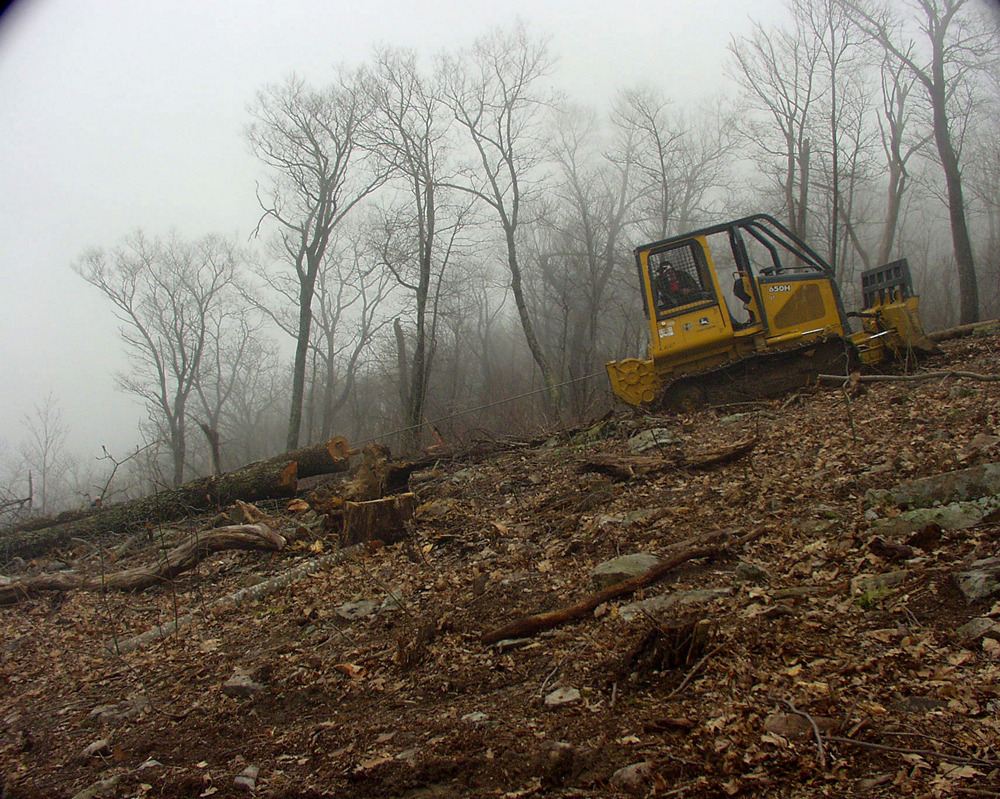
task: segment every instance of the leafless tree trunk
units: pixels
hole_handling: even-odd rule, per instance
[[[251,113],[255,122],[246,131],[252,151],[272,172],[273,180],[266,196],[257,195],[264,213],[260,222],[270,219],[277,223],[282,254],[295,273],[298,288],[297,299],[296,345],[286,448],[293,449],[299,445],[316,280],[333,231],[346,215],[361,201],[385,181],[383,172],[366,170],[360,132],[372,108],[364,92],[360,91],[353,76],[343,75],[334,85],[316,91],[294,76],[281,86],[272,86],[260,92]]]
[[[188,403],[200,377],[211,325],[232,285],[241,256],[232,244],[213,236],[190,245],[174,237],[166,242],[147,240],[141,232],[129,237],[111,253],[96,251],[86,254],[74,268],[86,281],[100,290],[112,302],[116,316],[122,323],[121,334],[133,371],[119,378],[122,387],[144,399],[152,422],[158,428],[171,453],[173,485],[183,483],[187,442]]]
[[[525,293],[518,239],[526,193],[540,158],[537,125],[539,111],[552,101],[538,90],[537,84],[552,66],[546,42],[531,40],[522,24],[511,31],[495,31],[477,40],[472,49],[457,59],[450,58],[442,60],[443,99],[467,134],[476,154],[477,164],[464,171],[464,181],[449,184],[453,188],[469,193],[487,205],[497,216],[503,235],[511,288],[525,340],[547,388],[547,409],[551,418],[558,419],[560,412],[559,392],[555,372],[537,336]]]
[[[66,451],[68,430],[62,418],[61,408],[51,392],[41,404],[35,404],[33,414],[23,416],[22,423],[26,436],[18,446],[22,465],[18,468],[25,483],[29,483],[27,490],[30,509],[46,515],[60,509],[58,505],[66,500],[64,479],[70,464],[70,457]]]
[[[791,30],[775,29],[768,31],[755,22],[751,35],[733,38],[729,48],[735,59],[733,76],[743,88],[749,101],[769,117],[769,121],[748,124],[747,134],[765,159],[780,158],[783,165],[779,182],[789,226],[799,237],[804,237],[808,210],[808,177],[810,154],[810,126],[813,106],[817,98],[817,66],[821,53],[813,36],[805,32],[799,23]]]
[[[407,335],[399,318],[395,322],[400,400],[405,427],[404,449],[412,451],[418,448],[432,370],[441,291],[467,209],[449,206],[447,188],[447,135],[454,116],[442,102],[440,89],[420,74],[413,52],[383,49],[377,53],[368,84],[377,113],[372,118],[372,135],[376,151],[385,161],[406,200],[384,210],[379,263],[412,298],[412,334]]]
[[[967,121],[956,116],[959,88],[995,58],[995,43],[983,19],[973,19],[970,0],[913,0],[907,5],[917,12],[920,41],[908,35],[893,7],[844,0],[859,28],[905,68],[925,90],[932,117],[932,130],[947,189],[947,200],[960,293],[960,323],[967,324],[979,320],[978,282],[968,225],[960,159],[960,138],[956,141],[955,132]]]

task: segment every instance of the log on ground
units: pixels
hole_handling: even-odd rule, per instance
[[[602,473],[619,480],[627,480],[637,476],[656,473],[673,469],[694,469],[703,468],[736,460],[752,451],[758,440],[758,436],[752,436],[730,445],[687,453],[680,450],[660,456],[598,456],[587,459],[579,464],[578,471],[582,473],[593,472]]]
[[[146,525],[166,523],[187,517],[193,514],[214,510],[241,500],[248,502],[295,495],[297,485],[297,465],[295,461],[272,460],[252,465],[243,469],[217,476],[203,478],[119,505],[108,506],[82,519],[11,537],[3,541],[4,554],[8,557],[32,558],[56,547],[63,546],[76,537],[87,540],[106,533],[126,534],[143,529]]]
[[[100,590],[141,591],[151,586],[171,579],[192,568],[210,553],[232,549],[281,551],[286,543],[283,537],[264,524],[226,526],[197,534],[169,552],[161,561],[150,567],[140,567],[106,575],[88,575],[72,572],[39,575],[0,586],[0,605],[11,605],[46,592],[78,590]]]
[[[357,451],[350,448],[347,438],[336,437],[329,440],[297,449],[255,464],[261,466],[268,464],[287,464],[294,461],[297,465],[297,475],[299,479],[338,472],[344,472],[350,470],[351,458]]]

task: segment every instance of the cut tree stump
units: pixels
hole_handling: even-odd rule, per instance
[[[407,534],[406,523],[412,519],[416,509],[416,496],[412,492],[364,502],[354,502],[348,501],[343,504],[343,527],[341,535],[341,545],[345,547],[364,542],[377,540],[388,545],[404,539]]]
[[[652,673],[688,668],[702,658],[711,642],[713,627],[711,620],[696,617],[654,621],[625,657],[621,670],[623,676],[634,674],[640,678],[648,678]]]

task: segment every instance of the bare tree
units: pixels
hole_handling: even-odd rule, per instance
[[[968,223],[962,176],[961,129],[967,118],[960,105],[967,99],[971,81],[996,59],[995,36],[984,18],[974,12],[971,0],[907,0],[905,6],[916,14],[915,30],[905,22],[896,5],[870,3],[844,0],[859,28],[909,71],[923,89],[931,113],[933,134],[947,189],[947,201],[957,270],[960,299],[960,323],[971,323],[979,318],[978,282]]]
[[[698,221],[714,214],[710,205],[731,174],[730,165],[736,146],[736,133],[733,115],[720,98],[689,110],[671,111],[672,102],[656,89],[648,87],[623,91],[612,107],[612,121],[620,132],[619,142],[627,142],[627,151],[620,150],[621,144],[608,156],[620,165],[629,160],[637,194],[636,207],[640,215],[639,223],[645,239],[660,239],[697,226]]]
[[[366,351],[390,320],[384,313],[385,303],[390,293],[390,281],[384,272],[379,269],[371,253],[362,249],[359,232],[341,246],[334,246],[330,264],[320,271],[316,295],[316,326],[313,349],[319,362],[321,373],[312,385],[322,388],[319,433],[326,440],[333,435],[335,421],[355,387]]]
[[[406,449],[415,449],[419,442],[432,365],[442,284],[469,208],[452,206],[448,201],[447,136],[451,120],[450,110],[443,104],[436,86],[420,75],[414,53],[389,49],[377,51],[369,82],[377,111],[373,118],[372,135],[377,151],[385,161],[400,189],[399,200],[383,210],[378,247],[380,264],[412,298],[413,323],[410,347],[400,319],[395,324],[401,405],[408,433],[404,438]]]
[[[455,58],[444,58],[439,65],[443,83],[443,98],[472,147],[474,164],[462,171],[462,180],[449,185],[474,196],[495,213],[503,235],[511,289],[523,333],[532,356],[542,375],[547,391],[547,411],[553,419],[559,417],[559,393],[555,372],[537,336],[525,293],[518,239],[526,197],[541,159],[539,143],[540,111],[555,100],[538,86],[552,65],[546,40],[532,40],[523,24],[519,24],[510,31],[496,30],[476,41],[471,50]]]
[[[213,320],[221,308],[222,300],[232,286],[241,255],[232,243],[213,235],[192,244],[173,236],[165,241],[148,239],[139,231],[110,252],[90,251],[73,268],[111,301],[116,316],[121,322],[120,335],[133,370],[118,377],[121,387],[143,399],[152,425],[169,450],[172,466],[172,484],[183,483],[187,438],[188,404],[198,382]]]
[[[308,390],[304,391],[300,431],[309,436],[331,437],[336,414],[344,405],[347,393],[353,390],[357,374],[365,351],[386,321],[377,315],[389,293],[388,281],[377,267],[376,258],[364,241],[368,234],[363,224],[341,223],[332,234],[315,277],[312,293],[310,333],[307,351]],[[272,270],[258,262],[251,270],[260,283],[258,287],[242,286],[243,296],[283,332],[298,341],[299,315],[296,310],[301,287],[296,271]],[[272,246],[280,252],[281,242],[272,242]]]
[[[67,499],[66,475],[73,463],[66,450],[68,430],[62,418],[62,412],[58,402],[50,392],[41,403],[34,406],[33,413],[24,415],[22,422],[25,435],[18,447],[21,458],[22,483],[29,485],[30,508],[46,515],[60,509]]]
[[[385,173],[366,169],[366,150],[360,145],[363,126],[372,109],[368,94],[359,90],[355,75],[343,73],[332,86],[315,90],[296,77],[260,92],[250,112],[254,120],[246,132],[253,153],[271,170],[272,180],[266,196],[257,195],[264,213],[260,222],[270,219],[277,224],[282,255],[297,277],[297,307],[296,342],[287,446],[291,450],[299,445],[316,280],[334,229],[355,206],[384,182]]]
[[[765,114],[765,120],[750,120],[744,131],[766,159],[780,159],[781,166],[775,173],[789,227],[800,237],[807,238],[811,149],[810,126],[816,100],[822,89],[817,84],[817,66],[822,54],[813,35],[808,34],[798,22],[789,30],[778,28],[768,30],[754,22],[751,34],[734,38],[728,47],[734,58],[731,74],[742,87],[751,106]]]
[[[539,225],[530,250],[537,279],[532,283],[549,312],[545,317],[548,345],[561,365],[560,378],[579,381],[599,368],[601,333],[617,321],[608,308],[609,297],[623,279],[629,290],[634,290],[634,272],[627,254],[625,232],[634,206],[633,181],[637,170],[634,150],[635,130],[616,130],[614,157],[608,158],[601,152],[605,143],[596,115],[587,109],[564,106],[555,117],[547,153],[558,170],[543,228]],[[572,382],[565,392],[567,405],[578,419],[591,402],[597,382]]]
[[[245,373],[247,362],[256,359],[261,349],[261,321],[253,316],[250,308],[237,302],[237,296],[225,297],[219,310],[208,319],[205,351],[203,355],[199,376],[194,385],[200,402],[201,416],[198,424],[208,440],[213,474],[222,474],[222,451],[225,411],[237,392],[242,388],[240,378]]]
[[[910,183],[909,163],[913,155],[925,146],[931,138],[930,134],[918,139],[908,135],[908,131],[912,126],[913,108],[909,98],[915,83],[915,78],[907,73],[905,66],[893,58],[884,57],[880,66],[881,108],[878,118],[882,147],[888,169],[885,218],[876,256],[876,264],[884,264],[888,262],[897,238],[903,199]]]

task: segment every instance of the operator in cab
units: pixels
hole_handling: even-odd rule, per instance
[[[675,268],[669,261],[665,261],[657,269],[655,285],[657,297],[657,307],[661,310],[667,310],[695,301],[700,293],[700,288],[688,274]]]

